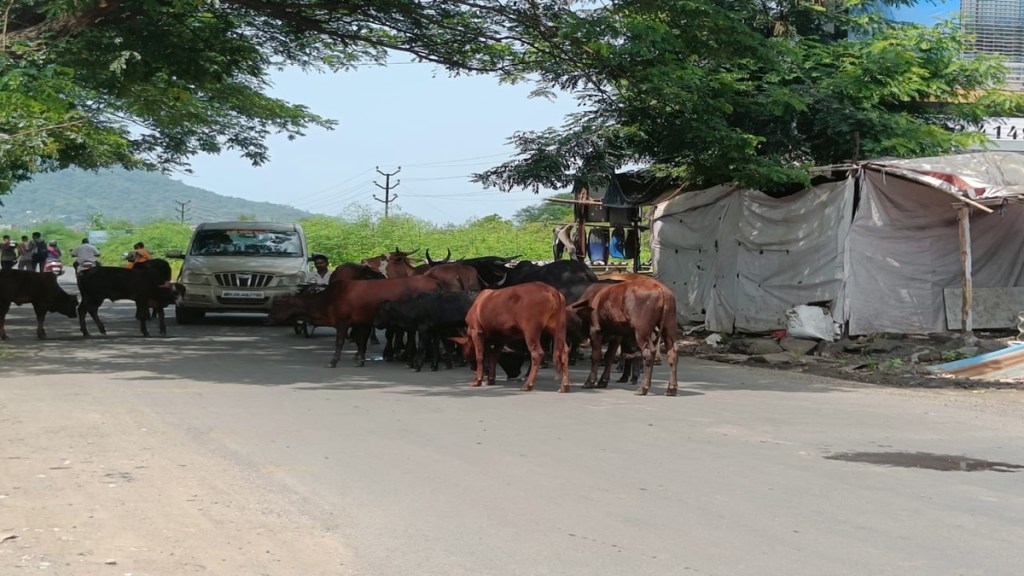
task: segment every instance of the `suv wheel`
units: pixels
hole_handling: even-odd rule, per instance
[[[177,324],[193,324],[203,320],[206,311],[187,308],[179,305],[175,307],[175,319]]]

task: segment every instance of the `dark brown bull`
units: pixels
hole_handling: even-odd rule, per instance
[[[4,340],[8,339],[5,327],[6,316],[12,303],[18,305],[31,303],[36,314],[37,328],[37,337],[43,340],[46,336],[44,322],[47,312],[61,313],[71,318],[75,317],[78,300],[76,296],[66,293],[58,284],[56,276],[48,272],[36,272],[10,269],[0,273],[0,339]]]
[[[355,362],[357,366],[364,366],[367,341],[373,326],[374,317],[380,304],[385,301],[402,301],[419,293],[439,289],[436,279],[418,277],[371,280],[348,280],[332,281],[324,291],[308,294],[286,294],[274,297],[267,320],[273,324],[290,324],[301,317],[314,324],[334,326],[336,330],[335,352],[330,362],[330,367],[336,367],[350,327],[357,347]]]
[[[602,358],[602,345],[605,340],[615,340],[619,342],[628,337],[633,337],[641,351],[644,362],[643,379],[635,394],[646,395],[651,387],[655,352],[658,345],[659,334],[666,347],[670,371],[666,395],[674,397],[677,393],[677,363],[678,355],[675,344],[677,331],[676,302],[673,294],[668,288],[654,279],[645,278],[610,285],[597,291],[588,299],[581,299],[571,305],[589,330],[592,353],[591,371],[585,384],[586,388],[607,386],[613,358],[611,351],[606,357],[605,368],[599,381],[597,377],[597,368]]]
[[[90,336],[86,323],[86,313],[92,318],[101,334],[106,334],[106,329],[97,312],[104,301],[133,300],[136,305],[136,318],[140,323],[140,330],[143,336],[149,336],[147,322],[152,315],[156,315],[160,335],[166,335],[167,331],[164,309],[168,306],[174,304],[182,287],[171,282],[171,267],[164,259],[154,259],[144,262],[137,263],[131,268],[104,266],[79,271],[77,280],[81,297],[78,312],[80,330],[85,338]]]
[[[493,385],[495,381],[496,367],[503,346],[508,342],[525,341],[532,363],[521,391],[532,391],[544,354],[541,337],[546,333],[553,340],[553,364],[561,379],[559,392],[570,392],[570,387],[566,333],[565,299],[558,291],[543,283],[527,283],[521,285],[495,290],[488,289],[480,292],[466,316],[467,330],[466,336],[453,339],[462,345],[467,358],[475,360],[475,377],[470,386],[482,386],[485,360],[487,364],[487,385]]]

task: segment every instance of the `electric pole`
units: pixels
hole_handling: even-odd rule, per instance
[[[387,173],[380,171],[379,167],[376,167],[376,171],[387,179],[383,186],[376,182],[374,184],[385,191],[385,198],[381,199],[374,195],[374,199],[385,204],[384,218],[389,218],[389,207],[392,202],[398,198],[396,193],[393,197],[390,192],[401,183],[397,179],[393,186],[390,180],[392,175],[393,176],[400,172],[401,168],[400,165],[395,172]]]
[[[185,224],[186,218],[186,214],[192,209],[187,206],[192,202],[190,201],[182,202],[178,201],[174,201],[178,206],[178,210],[180,217],[180,222]]]

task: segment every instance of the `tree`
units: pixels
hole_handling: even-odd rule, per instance
[[[74,166],[90,169],[119,165],[129,168],[169,169],[186,168],[190,155],[235,150],[256,166],[268,160],[266,138],[277,132],[294,139],[311,127],[331,128],[335,123],[299,106],[266,96],[269,69],[288,65],[321,70],[340,70],[368,63],[384,64],[390,51],[400,51],[422,61],[434,62],[455,72],[499,73],[512,80],[517,76],[515,29],[549,7],[558,7],[558,0],[506,4],[495,0],[422,2],[415,0],[333,2],[326,0],[169,0],[158,2],[139,0],[7,0],[0,20],[0,195],[36,173]]]
[[[701,186],[732,181],[770,191],[809,181],[807,168],[872,157],[950,154],[985,140],[976,128],[986,116],[1011,116],[1024,107],[1024,96],[999,91],[1007,70],[995,58],[960,59],[967,42],[952,22],[931,28],[886,20],[883,5],[911,4],[913,0],[775,0],[629,0],[602,3],[591,11],[559,12],[550,28],[537,27],[536,44],[559,42],[563,54],[555,58],[539,56],[531,61],[540,83],[538,90],[561,90],[575,93],[588,109],[570,116],[562,127],[516,134],[510,139],[520,152],[519,158],[477,175],[475,180],[502,189],[567,187],[578,177],[600,178],[627,165],[642,165],[647,174]],[[547,38],[548,28],[558,30],[557,39]]]
[[[571,204],[551,202],[544,201],[538,204],[520,209],[513,216],[514,222],[520,226],[531,223],[563,223],[573,221],[573,210]],[[574,195],[570,192],[557,194],[551,197],[556,199],[571,200]]]

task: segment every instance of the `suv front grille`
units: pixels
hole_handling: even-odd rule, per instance
[[[220,273],[214,275],[217,283],[221,286],[227,287],[250,288],[258,288],[270,286],[274,276],[270,274],[248,273]]]

